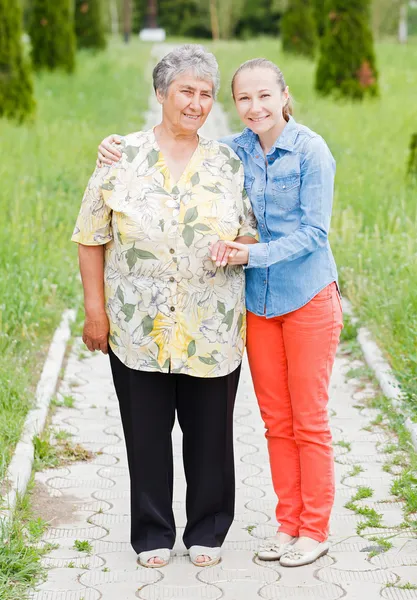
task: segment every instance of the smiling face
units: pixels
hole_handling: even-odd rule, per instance
[[[161,94],[159,90],[157,92],[157,99],[162,104],[163,110],[163,120],[166,121],[170,128],[187,135],[197,132],[206,120],[210,112],[214,101],[213,88],[213,81],[197,79],[192,73],[185,73],[180,75],[171,83],[165,96]]]
[[[239,116],[245,125],[255,133],[261,135],[269,132],[280,131],[285,124],[285,120],[283,116],[283,109],[289,99],[288,86],[282,91],[275,72],[271,69],[263,67],[245,68],[237,74],[234,81],[233,92],[235,103]]]

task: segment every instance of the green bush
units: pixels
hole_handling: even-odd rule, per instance
[[[289,0],[287,9],[282,17],[281,26],[282,45],[284,51],[302,55],[309,57],[313,57],[315,52],[317,39],[316,24],[314,19],[313,8],[309,0]]]
[[[317,31],[319,38],[323,36],[325,31],[326,15],[326,6],[327,0],[313,0],[314,17],[315,19]]]
[[[24,59],[21,41],[21,13],[19,0],[0,0],[0,115],[22,121],[32,115],[35,106],[32,83],[29,65]]]
[[[75,0],[75,29],[77,45],[80,48],[85,48],[104,49],[107,43],[104,28],[102,0]]]
[[[32,61],[35,69],[41,69],[46,68],[51,70],[62,68],[69,72],[73,72],[75,65],[75,40],[73,8],[70,0],[33,0],[29,18],[29,30],[32,46]]]
[[[327,0],[326,11],[325,33],[321,41],[320,56],[316,74],[316,89],[324,95],[332,95],[361,99],[366,96],[373,96],[378,94],[377,73],[373,42],[373,37],[370,25],[370,0]]]

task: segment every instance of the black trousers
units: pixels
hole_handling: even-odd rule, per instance
[[[240,373],[240,367],[227,376],[215,378],[200,378],[185,375],[138,371],[127,367],[109,350],[114,383],[119,402],[126,444],[131,484],[131,543],[136,553],[159,548],[172,548],[176,537],[174,516],[172,508],[173,490],[173,459],[171,434],[175,419],[175,410],[183,435],[183,461],[187,484],[186,503],[187,524],[183,536],[184,546],[201,545],[212,547],[221,546],[233,520],[235,493],[233,444],[233,411]]]

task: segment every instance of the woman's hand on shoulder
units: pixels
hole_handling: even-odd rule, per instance
[[[100,168],[104,164],[110,165],[116,162],[120,159],[122,155],[120,151],[115,146],[121,143],[121,137],[116,134],[111,134],[102,140],[98,147],[98,157],[95,165]]]

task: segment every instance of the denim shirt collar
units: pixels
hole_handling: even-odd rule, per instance
[[[273,153],[277,148],[290,151],[294,151],[295,143],[298,133],[298,127],[297,123],[291,115],[281,134],[273,145],[268,154]],[[253,150],[258,139],[258,135],[254,133],[251,129],[245,128],[241,134],[234,138],[234,142],[245,149],[248,153],[252,153]]]

